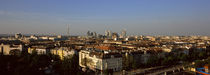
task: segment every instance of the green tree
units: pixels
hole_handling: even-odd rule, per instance
[[[196,60],[195,63],[194,67],[199,68],[199,67],[203,67],[206,63],[206,62],[200,60]]]
[[[21,54],[20,50],[16,49],[12,50],[8,53],[11,55],[15,55],[16,56]]]
[[[137,69],[137,65],[136,60],[133,60],[132,65],[132,69]]]
[[[206,52],[200,52],[198,56],[200,59],[206,58],[204,57],[207,55]]]
[[[188,59],[188,55],[187,55],[183,53],[179,55],[178,54],[178,59],[182,61],[190,61]]]
[[[148,60],[147,59],[147,64],[149,67],[153,66],[157,66],[155,65],[158,64],[158,60],[159,60],[157,56],[150,56]]]

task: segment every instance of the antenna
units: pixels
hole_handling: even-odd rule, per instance
[[[68,37],[70,35],[70,31],[68,23],[67,25],[67,33]]]

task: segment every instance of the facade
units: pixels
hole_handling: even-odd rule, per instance
[[[10,52],[16,50],[16,52],[19,51],[17,52],[22,52],[24,47],[23,46],[22,44],[3,44],[3,42],[0,46],[0,53],[2,53],[4,55],[10,55],[12,53]]]
[[[117,53],[107,53],[92,51],[85,50],[81,50],[79,53],[79,65],[84,68],[85,67],[86,67],[94,71],[98,70],[101,71],[107,70],[118,71],[122,70],[122,55]]]
[[[30,39],[38,40],[38,37],[34,35],[32,35],[31,34]]]
[[[55,48],[50,50],[50,53],[55,55],[59,55],[60,59],[63,60],[65,56],[77,54],[77,51],[75,50],[70,50],[69,48],[65,47],[58,47],[60,48]]]
[[[126,36],[126,30],[124,30],[126,29],[122,30],[120,37],[121,38],[125,38]]]
[[[40,46],[32,46],[34,47],[29,47],[28,49],[28,53],[32,54],[34,50],[35,52],[36,50],[37,54],[46,54],[50,53],[50,49],[46,47]]]
[[[108,38],[111,38],[112,36],[112,32],[110,30],[106,30],[105,32],[105,36]]]

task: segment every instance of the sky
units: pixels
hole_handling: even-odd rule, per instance
[[[13,34],[17,33],[28,34],[37,34],[60,35],[67,35],[67,25],[69,25],[71,35],[85,35],[87,31],[94,31],[101,34],[104,34],[105,30],[110,30],[113,32],[120,32],[124,29],[127,31],[128,35],[206,35],[210,36],[210,0],[0,0],[0,34]]]

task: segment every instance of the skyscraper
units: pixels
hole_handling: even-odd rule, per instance
[[[108,34],[108,38],[112,38],[112,33],[109,29]]]
[[[87,33],[87,36],[90,36],[91,34],[91,32],[89,30]]]
[[[17,33],[16,35],[15,33],[15,38],[17,39],[22,38],[23,35],[21,33]]]
[[[126,30],[124,28],[121,33],[120,38],[125,38],[126,36]]]
[[[109,35],[108,30],[105,31],[105,36],[108,37]]]
[[[96,38],[97,37],[97,33],[95,32],[93,32],[93,36]]]
[[[112,36],[112,32],[110,30],[106,30],[105,32],[105,36],[108,38],[111,38]]]

